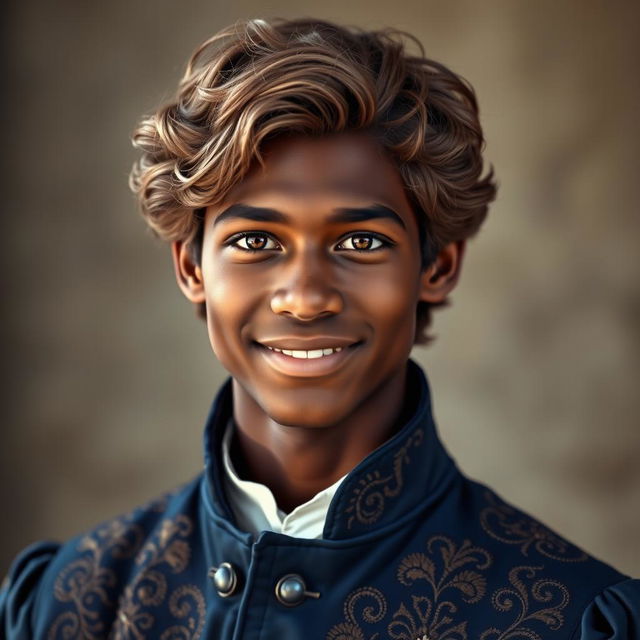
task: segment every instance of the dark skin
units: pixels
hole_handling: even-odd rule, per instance
[[[189,301],[206,304],[208,333],[214,353],[233,378],[233,406],[237,432],[231,454],[243,477],[267,485],[272,491],[279,507],[287,513],[339,479],[393,434],[402,417],[407,362],[414,342],[417,302],[443,302],[458,280],[465,244],[458,241],[443,247],[432,264],[422,270],[417,222],[398,171],[370,137],[360,132],[316,138],[299,137],[276,141],[266,149],[264,167],[255,167],[221,204],[206,209],[201,263],[197,265],[185,243],[173,243],[173,254],[178,284]]]

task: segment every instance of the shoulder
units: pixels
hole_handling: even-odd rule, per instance
[[[609,564],[595,557],[535,517],[511,503],[485,485],[465,478],[462,490],[463,501],[467,504],[468,530],[475,530],[475,540],[492,555],[495,571],[503,576],[504,588],[513,589],[523,585],[522,579],[526,577],[534,593],[539,589],[546,588],[557,591],[567,602],[572,601],[576,611],[584,610],[593,599],[605,589],[629,578]]]
[[[468,481],[467,488],[474,506],[473,510],[476,516],[478,525],[483,533],[505,550],[510,548],[522,557],[566,564],[574,564],[579,565],[591,559],[587,553],[555,531],[540,520],[504,498],[494,490],[478,482]]]
[[[503,498],[493,490],[460,474],[457,481],[449,489],[438,507],[420,516],[421,525],[415,541],[405,550],[398,574],[402,584],[414,584],[416,575],[425,575],[430,581],[459,589],[466,594],[462,599],[467,605],[468,625],[475,630],[468,637],[497,637],[500,625],[528,621],[522,628],[522,637],[534,637],[535,628],[549,634],[556,629],[561,637],[585,640],[622,639],[625,635],[578,635],[581,623],[596,628],[605,617],[613,627],[640,614],[639,581],[627,581],[628,577],[610,565],[594,557],[538,519]],[[486,632],[489,619],[497,626]]]
[[[540,520],[507,500],[494,490],[481,483],[465,478],[463,493],[465,502],[470,505],[468,511],[475,522],[475,526],[483,540],[503,556],[510,557],[512,561],[521,560],[550,567],[557,567],[560,573],[569,574],[575,571],[581,574],[582,568],[589,573],[600,572],[604,578],[609,578],[612,583],[627,577],[606,563],[594,557]]]
[[[143,563],[141,554],[153,547],[159,549],[158,541],[162,540],[167,561],[176,565],[185,562],[189,552],[184,539],[190,535],[194,525],[201,476],[189,483],[139,507],[126,514],[115,517],[61,544],[50,542],[40,542],[27,547],[16,557],[0,591],[0,637],[17,638],[41,637],[35,632],[46,623],[49,637],[99,637],[112,623],[108,616],[135,567]]]

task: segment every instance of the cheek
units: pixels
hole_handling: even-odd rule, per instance
[[[398,270],[391,274],[386,273],[375,279],[369,287],[361,287],[357,295],[368,308],[372,318],[377,318],[381,326],[387,326],[391,328],[404,325],[408,321],[415,321],[415,312],[418,301],[418,283],[407,277],[407,270]]]
[[[400,271],[377,279],[373,285],[364,289],[358,294],[365,311],[373,327],[379,349],[375,357],[381,364],[406,359],[414,346],[417,315],[417,307],[419,296],[419,283],[407,277],[407,271]]]
[[[228,352],[231,345],[239,340],[244,318],[245,318],[251,305],[251,294],[255,287],[251,287],[248,278],[241,278],[227,270],[223,270],[216,272],[211,272],[205,275],[206,306],[207,314],[207,324],[210,341],[214,352],[223,364],[228,357]]]

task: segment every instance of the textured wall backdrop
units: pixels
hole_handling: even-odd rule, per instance
[[[639,4],[620,1],[478,1],[386,3],[296,0],[214,2],[162,0],[91,2],[27,0],[4,7],[8,69],[5,75],[3,173],[4,342],[2,484],[1,570],[23,545],[40,538],[65,538],[190,478],[201,469],[201,429],[212,395],[226,375],[213,359],[203,327],[175,286],[168,250],[147,234],[125,183],[134,156],[128,137],[138,118],[172,89],[191,50],[210,33],[241,17],[313,15],[373,28],[388,25],[410,30],[422,40],[427,52],[471,80],[479,95],[490,158],[502,186],[485,228],[469,248],[463,277],[450,309],[436,314],[437,343],[413,353],[430,375],[441,434],[460,466],[593,553],[629,573],[640,574],[640,434],[638,430],[640,351],[640,297],[638,273],[638,88],[637,77]]]

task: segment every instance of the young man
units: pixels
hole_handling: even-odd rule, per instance
[[[588,555],[460,473],[437,438],[426,376],[409,358],[414,343],[425,343],[432,308],[444,304],[459,278],[466,240],[477,231],[496,192],[491,173],[482,177],[482,137],[474,94],[467,84],[439,63],[406,53],[399,34],[357,32],[319,21],[252,22],[227,30],[204,43],[192,57],[175,100],[141,123],[134,138],[143,155],[131,177],[150,227],[171,243],[178,284],[206,322],[213,352],[232,376],[215,399],[205,431],[205,472],[187,486],[62,545],[39,543],[17,558],[2,596],[2,628],[8,638],[160,638],[382,640],[640,638],[640,584]]]

